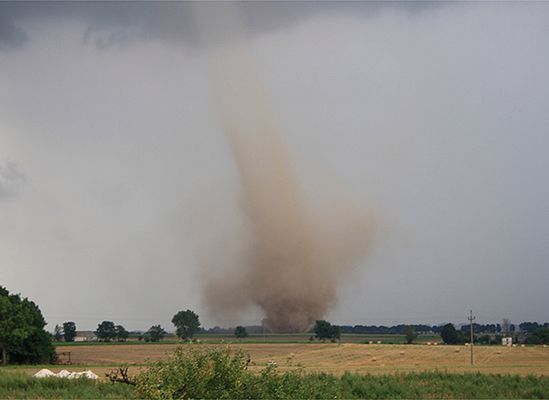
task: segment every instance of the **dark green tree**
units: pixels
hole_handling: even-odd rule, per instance
[[[460,344],[465,342],[465,338],[463,332],[456,330],[453,324],[449,323],[444,325],[442,329],[440,334],[442,339],[445,344]]]
[[[145,334],[145,340],[147,341],[154,342],[158,342],[164,338],[164,336],[168,333],[160,326],[162,325],[154,325],[149,328],[149,329]]]
[[[63,329],[61,326],[57,325],[56,325],[54,329],[53,338],[56,342],[60,342],[63,337]]]
[[[248,333],[245,327],[241,326],[237,326],[235,329],[234,334],[237,338],[244,338],[248,337]]]
[[[76,337],[76,326],[74,322],[64,322],[63,325],[63,334],[65,342],[74,342],[74,338]]]
[[[416,339],[418,335],[416,331],[415,326],[411,325],[406,325],[403,330],[403,334],[405,335],[405,339],[407,344],[412,344],[415,339]]]
[[[0,286],[0,349],[2,364],[6,365],[8,361],[16,363],[47,363],[55,360],[55,352],[50,335],[44,329],[46,323],[37,305],[26,298],[22,298],[18,295],[10,294],[8,290]]]
[[[99,324],[97,329],[95,332],[95,334],[100,341],[104,341],[108,342],[115,338],[116,336],[116,331],[115,324],[111,321],[104,321],[100,324]]]
[[[549,344],[549,328],[541,327],[539,327],[531,334],[527,337],[526,342],[528,344]]]
[[[193,335],[200,327],[200,323],[199,318],[197,314],[190,310],[180,311],[174,315],[171,322],[173,323],[176,328],[176,335],[182,339],[191,339]]]
[[[118,341],[124,341],[129,337],[129,333],[124,327],[120,325],[116,325],[115,328],[115,336]]]
[[[522,332],[532,333],[536,331],[540,326],[537,322],[524,322],[520,324],[519,323],[519,327]]]
[[[333,325],[327,321],[323,320],[317,320],[315,324],[314,329],[315,337],[319,340],[325,341],[328,339],[334,341],[340,338],[340,330],[337,325]]]

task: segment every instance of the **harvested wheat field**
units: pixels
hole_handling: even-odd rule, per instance
[[[292,368],[300,368],[307,372],[325,372],[339,375],[346,371],[359,373],[380,374],[432,370],[452,372],[466,372],[477,371],[485,373],[514,374],[526,375],[532,374],[549,376],[549,349],[541,346],[529,347],[475,346],[475,366],[470,366],[470,349],[465,346],[390,345],[344,344],[244,344],[225,345],[183,345],[190,349],[202,349],[216,347],[228,347],[233,350],[241,349],[250,355],[252,368],[260,368],[274,361],[281,370]],[[134,365],[134,369],[139,368],[148,360],[157,360],[165,357],[178,346],[170,344],[138,344],[134,345],[110,345],[70,346],[64,347],[63,351],[71,351],[72,369],[90,365],[96,373],[102,374],[114,366],[122,364]],[[37,369],[28,369],[30,373]]]

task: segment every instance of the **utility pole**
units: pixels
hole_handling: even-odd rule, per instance
[[[468,318],[468,319],[470,323],[470,352],[471,350],[470,358],[470,362],[472,366],[474,364],[473,353],[473,344],[474,340],[473,329],[473,322],[476,318],[477,317],[473,316],[472,310],[470,310],[470,314]]]

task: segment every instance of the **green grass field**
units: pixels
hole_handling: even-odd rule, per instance
[[[254,388],[249,394],[252,398],[277,399],[316,398],[346,398],[350,399],[363,398],[379,399],[424,398],[457,399],[524,398],[549,398],[549,377],[473,374],[448,374],[431,372],[381,376],[345,374],[340,377],[324,374],[299,375],[295,374],[291,375],[283,374],[271,377]],[[136,398],[133,386],[85,380],[66,380],[57,378],[35,379],[22,373],[4,372],[0,370],[0,399],[94,399],[103,398],[107,399]],[[218,391],[217,394],[207,398],[219,398]],[[229,391],[226,398],[232,397]]]
[[[84,379],[72,380],[57,378],[36,379],[20,372],[6,371],[0,370],[0,398],[5,399],[110,399],[132,398],[134,390],[132,386],[120,384],[100,383],[90,380]]]

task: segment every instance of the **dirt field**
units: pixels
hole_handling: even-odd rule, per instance
[[[390,345],[347,344],[250,344],[230,344],[231,349],[241,348],[250,355],[253,365],[258,369],[270,361],[276,362],[281,370],[288,368],[302,368],[307,372],[325,372],[340,374],[346,371],[359,373],[382,374],[428,370],[438,370],[452,372],[478,371],[486,373],[515,374],[525,375],[532,374],[549,376],[549,347],[515,347],[491,346],[475,346],[475,365],[470,367],[470,349],[464,346]],[[65,346],[57,351],[70,351],[73,365],[50,368],[56,370],[66,368],[77,370],[88,366],[95,372],[102,375],[113,367],[124,363],[136,365],[131,369],[137,369],[147,360],[155,360],[165,357],[167,353],[174,350],[177,346],[170,344],[137,344],[135,345],[113,345]],[[228,347],[227,345],[184,345],[190,348]],[[30,373],[34,373],[38,368],[24,368]]]

